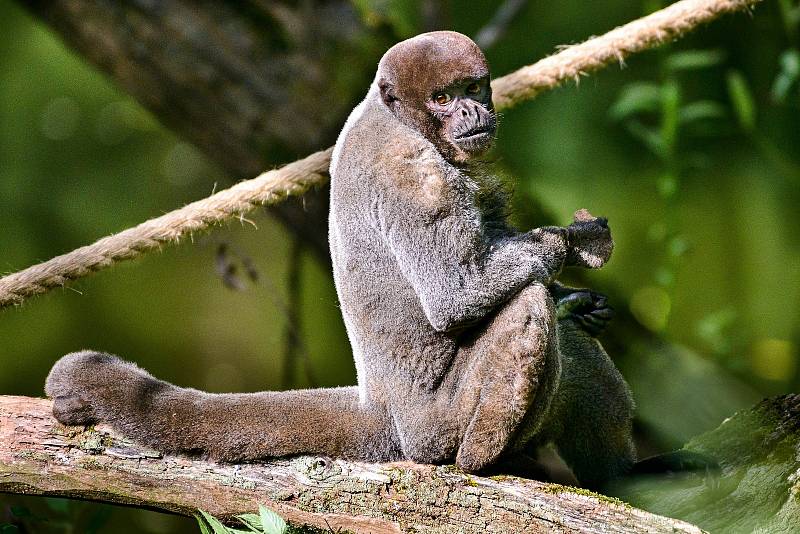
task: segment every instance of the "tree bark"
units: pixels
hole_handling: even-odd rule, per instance
[[[164,456],[123,439],[107,428],[63,427],[52,418],[50,400],[5,396],[0,398],[0,492],[67,497],[138,506],[188,515],[202,509],[223,518],[254,511],[260,502],[271,508],[295,525],[373,534],[407,532],[460,533],[511,532],[519,533],[558,532],[617,533],[700,533],[701,529],[685,522],[648,513],[615,500],[583,490],[507,476],[485,478],[467,475],[450,466],[429,466],[410,463],[370,464],[307,456],[243,465],[219,464],[182,457]]]
[[[129,0],[19,0],[31,13],[51,27],[76,52],[110,76],[113,81],[184,139],[190,141],[227,172],[233,181],[254,176],[269,168],[331,145],[350,110],[365,91],[381,51],[391,40],[378,29],[366,30],[348,0],[314,0],[303,2],[259,1],[233,2],[178,0],[151,2]],[[271,209],[292,233],[300,237],[323,262],[328,263],[326,187]]]

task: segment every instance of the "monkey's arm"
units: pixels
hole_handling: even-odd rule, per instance
[[[549,282],[559,273],[567,255],[567,229],[553,227],[543,228],[524,234],[513,235],[491,240],[485,236],[477,209],[456,205],[444,215],[432,215],[412,199],[395,196],[384,201],[377,211],[380,220],[377,226],[395,257],[402,272],[413,288],[431,325],[438,331],[452,330],[477,322],[533,281]]]

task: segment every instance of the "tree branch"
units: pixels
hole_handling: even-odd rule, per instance
[[[701,533],[699,528],[681,521],[658,516],[583,490],[511,477],[475,477],[466,475],[449,466],[428,466],[409,463],[367,464],[316,457],[298,457],[255,464],[225,465],[179,457],[166,457],[120,438],[107,428],[63,427],[52,418],[50,400],[5,396],[0,397],[0,492],[88,499],[95,501],[141,506],[191,516],[200,508],[224,518],[256,510],[258,503],[264,503],[294,524],[367,533],[427,532],[458,533],[510,532]]]
[[[27,298],[112,265],[118,261],[134,258],[142,253],[231,218],[241,217],[256,206],[277,204],[289,196],[303,193],[312,187],[326,183],[331,152],[329,148],[280,169],[266,172],[253,180],[242,182],[231,188],[95,243],[0,279],[0,308],[21,303]],[[580,44],[564,48],[556,54],[493,81],[494,100],[498,110],[506,109],[567,81],[598,70],[614,62],[622,62],[627,56],[678,38],[702,24],[710,22],[724,14],[748,9],[762,0],[682,0],[659,11]]]

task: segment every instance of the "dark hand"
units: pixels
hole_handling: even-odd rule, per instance
[[[607,219],[592,216],[587,210],[582,209],[575,212],[574,221],[568,228],[569,246],[565,265],[592,268],[602,267],[609,260],[613,247],[613,241]]]

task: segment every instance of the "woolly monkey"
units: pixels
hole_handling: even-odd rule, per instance
[[[310,452],[378,462],[402,459],[433,463],[452,462],[469,471],[479,470],[503,458],[552,441],[583,484],[596,485],[627,471],[635,458],[630,437],[632,402],[627,385],[591,333],[601,329],[610,315],[603,298],[591,292],[570,290],[553,282],[563,266],[602,267],[613,245],[607,223],[581,210],[569,227],[544,227],[520,234],[505,223],[507,198],[493,177],[474,164],[493,143],[496,128],[487,63],[480,49],[468,38],[455,32],[432,32],[398,43],[383,56],[366,98],[351,114],[335,146],[331,167],[330,243],[336,286],[357,369],[358,386],[249,394],[211,394],[166,383],[111,355],[85,351],[64,356],[52,369],[45,385],[57,418],[65,424],[108,423],[128,436],[162,451],[196,453],[218,460],[239,461]]]

